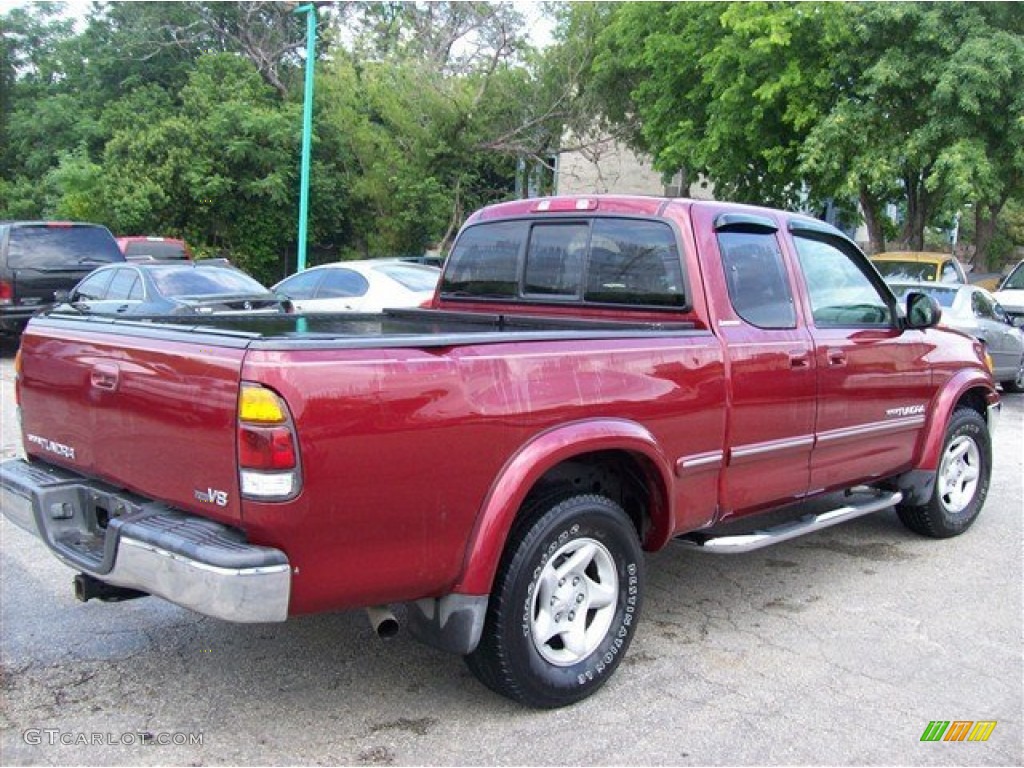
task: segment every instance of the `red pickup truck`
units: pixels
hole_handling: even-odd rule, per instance
[[[644,553],[677,541],[705,553],[743,552],[893,506],[906,526],[929,537],[955,536],[972,525],[986,498],[999,399],[979,343],[936,326],[941,311],[930,297],[912,293],[902,307],[856,245],[834,228],[804,215],[718,202],[603,196],[535,199],[496,205],[473,214],[458,236],[431,307],[365,316],[274,317],[145,324],[51,312],[30,322],[17,361],[17,393],[27,459],[0,464],[3,510],[75,570],[78,597],[116,600],[148,593],[227,621],[268,622],[299,614],[369,606],[382,632],[396,629],[389,605],[402,604],[409,629],[417,638],[465,656],[472,671],[493,690],[535,707],[556,707],[580,700],[602,685],[622,660],[637,626],[644,592]]]

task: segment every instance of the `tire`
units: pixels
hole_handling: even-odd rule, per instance
[[[1004,391],[1010,393],[1020,393],[1024,392],[1024,362],[1023,360],[1015,378],[1007,381],[1000,382]]]
[[[991,442],[986,422],[978,412],[967,408],[959,408],[954,411],[947,428],[932,496],[928,503],[919,506],[897,505],[897,512],[902,522],[912,531],[932,538],[949,538],[961,534],[973,524],[981,510],[988,492],[991,472]]]
[[[491,595],[481,641],[475,651],[464,658],[471,671],[493,691],[527,705],[540,708],[557,708],[582,700],[602,686],[619,665],[632,639],[642,604],[643,582],[643,555],[634,526],[620,505],[601,495],[571,495],[546,503],[514,527],[502,558]]]

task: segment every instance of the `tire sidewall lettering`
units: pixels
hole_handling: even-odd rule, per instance
[[[592,538],[608,546],[610,538],[601,526],[588,523],[574,523],[544,538],[539,557],[531,571],[531,578],[523,599],[519,634],[528,646],[531,663],[534,667],[556,670],[555,674],[564,674],[567,680],[573,680],[576,686],[592,685],[614,670],[631,637],[640,601],[640,564],[635,561],[623,562],[616,560],[619,583],[619,594],[615,616],[602,642],[584,659],[570,666],[556,667],[543,660],[534,645],[531,629],[533,599],[539,584],[539,578],[550,559],[561,547],[572,539],[584,537]]]

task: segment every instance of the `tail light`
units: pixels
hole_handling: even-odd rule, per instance
[[[22,351],[20,345],[14,356],[14,384],[15,382],[14,395],[15,405],[19,412],[20,417],[21,395],[22,364]]]
[[[12,305],[14,293],[12,283],[8,281],[4,281],[0,280],[0,305]]]
[[[243,384],[238,402],[238,458],[241,492],[244,498],[267,501],[280,501],[294,497],[302,486],[296,435],[287,407],[282,398],[268,388],[254,384]]]

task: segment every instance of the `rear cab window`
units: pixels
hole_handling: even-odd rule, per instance
[[[446,266],[440,293],[443,299],[466,299],[514,300],[532,303],[551,303],[686,310],[689,305],[675,229],[663,221],[617,217],[573,218],[556,220],[529,219],[480,223],[467,228],[457,241]]]

